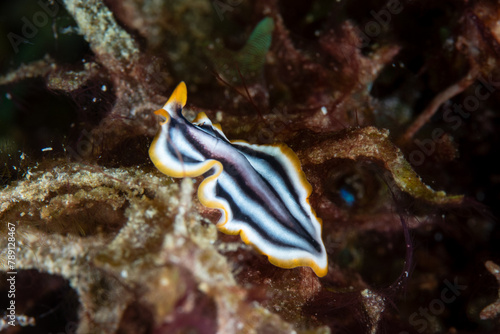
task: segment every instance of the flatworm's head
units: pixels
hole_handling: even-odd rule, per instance
[[[159,124],[163,124],[162,125],[168,122],[169,118],[169,114],[168,113],[165,109],[161,108],[163,109],[159,109],[154,112],[156,115],[161,116],[164,120]]]
[[[170,116],[177,116],[185,105],[187,101],[187,90],[186,86],[184,82],[180,82],[168,100],[165,104],[162,109],[155,111],[155,115],[156,114],[166,119],[161,123],[162,125],[168,122]]]
[[[186,85],[183,81],[178,84],[178,85],[164,106],[164,109],[168,111],[169,106],[180,106],[180,108],[182,108],[186,105],[187,99],[187,90]]]
[[[178,164],[174,163],[173,159],[169,159],[165,146],[176,147],[174,143],[172,146],[171,126],[172,120],[183,119],[182,113],[182,109],[185,105],[187,101],[187,89],[184,82],[180,82],[168,100],[162,108],[154,112],[164,119],[160,122],[161,127],[157,133],[150,147],[149,152],[150,158],[156,167],[164,174],[173,177],[194,177],[202,174],[212,167],[207,165],[201,168],[189,169],[183,162],[182,155],[179,151],[177,156],[181,158]]]

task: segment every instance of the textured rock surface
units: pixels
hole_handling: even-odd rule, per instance
[[[257,1],[64,0],[1,5],[13,14],[5,19],[5,32],[13,32],[22,39],[2,41],[0,85],[0,221],[1,307],[8,305],[8,286],[9,227],[15,226],[17,327],[8,326],[6,315],[0,321],[0,328],[6,332],[67,333],[367,333],[498,332],[498,228],[495,220],[500,184],[493,158],[498,155],[498,58],[498,6],[490,3],[341,1]],[[148,158],[147,149],[158,126],[154,114],[180,80],[186,81],[189,90],[186,116],[191,119],[201,110],[221,125],[228,137],[260,144],[284,142],[296,152],[314,191],[309,201],[323,222],[323,237],[331,265],[327,276],[320,279],[308,268],[283,269],[275,267],[236,236],[222,235],[215,227],[219,212],[202,207],[195,196],[200,179],[173,180],[156,171]],[[25,21],[35,22],[36,33],[26,35]],[[37,22],[45,12],[47,23]]]

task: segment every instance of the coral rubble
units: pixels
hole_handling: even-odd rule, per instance
[[[498,227],[494,218],[498,213],[499,176],[493,157],[498,156],[498,77],[500,7],[494,2],[362,1],[270,1],[44,0],[0,5],[14,14],[4,23],[7,39],[0,69],[0,271],[0,305],[8,310],[11,271],[16,270],[16,327],[10,325],[7,311],[0,320],[0,329],[7,333],[36,332],[97,333],[365,333],[498,332],[498,288],[482,265],[498,279]],[[236,236],[220,234],[215,227],[219,212],[203,207],[194,196],[200,179],[173,180],[159,173],[148,159],[147,150],[158,125],[153,111],[161,107],[173,87],[182,79],[188,83],[190,99],[184,113],[190,120],[201,110],[221,125],[229,139],[243,139],[256,144],[286,143],[296,152],[313,192],[309,202],[323,222],[323,237],[330,263],[328,275],[320,279],[308,268],[283,269],[275,267]]]

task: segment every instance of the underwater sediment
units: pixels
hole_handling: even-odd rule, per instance
[[[44,0],[1,4],[3,13],[10,13],[2,22],[0,93],[0,309],[5,310],[0,327],[4,333],[348,333],[495,333],[500,329],[498,217],[499,186],[498,167],[499,41],[498,23],[500,8],[495,2],[365,1],[158,1]],[[187,84],[189,98],[183,114],[191,122],[200,111],[221,126],[227,138],[259,145],[286,144],[296,155],[312,191],[307,201],[322,223],[322,237],[329,263],[326,275],[320,278],[308,266],[285,269],[274,265],[237,235],[222,234],[216,227],[220,212],[201,205],[196,192],[204,177],[171,178],[158,171],[148,157],[148,149],[159,126],[154,111],[160,109],[181,80]]]

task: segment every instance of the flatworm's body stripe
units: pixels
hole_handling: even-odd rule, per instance
[[[271,263],[284,268],[291,268],[299,266],[310,266],[318,276],[325,276],[328,267],[326,251],[321,238],[321,220],[317,218],[309,203],[308,198],[312,190],[301,169],[299,161],[293,151],[284,145],[252,145],[243,141],[229,141],[218,124],[213,124],[204,113],[200,113],[193,123],[188,122],[182,115],[182,108],[186,102],[186,88],[183,81],[176,89],[163,108],[155,113],[165,118],[150,148],[150,157],[157,168],[163,173],[173,177],[193,177],[204,175],[205,179],[201,183],[198,189],[198,197],[203,205],[220,210],[222,214],[217,224],[219,230],[228,234],[239,234],[244,242],[253,245],[257,250],[266,255]]]

